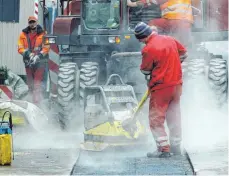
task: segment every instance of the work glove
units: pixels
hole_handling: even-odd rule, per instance
[[[141,72],[145,75],[145,79],[147,83],[148,86],[151,79],[151,72],[153,71],[149,71],[141,70]]]
[[[30,60],[36,55],[34,53],[30,53],[29,56],[29,60]]]
[[[40,62],[40,56],[38,55],[36,55],[30,59],[30,66],[36,65],[36,64]]]
[[[188,54],[186,53],[182,55],[180,55],[180,62],[182,63],[188,56]]]
[[[30,62],[30,60],[34,57],[34,53],[33,53],[28,50],[29,51],[26,51],[24,55],[23,60],[26,66],[29,66]]]
[[[151,79],[151,75],[145,75],[145,79],[147,83],[148,87]]]
[[[30,50],[26,50],[23,55],[23,57],[28,58],[29,58],[29,57],[31,53],[31,51]]]

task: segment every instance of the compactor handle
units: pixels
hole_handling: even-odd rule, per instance
[[[12,132],[13,127],[12,116],[12,115],[10,112],[9,119],[9,126]]]
[[[7,112],[8,114],[9,112],[9,126],[12,132],[13,123],[12,122],[12,114],[8,111],[6,111],[3,115],[1,124],[4,123],[4,118]]]
[[[108,85],[112,82],[111,81],[112,77],[114,80],[114,77],[117,77],[119,80],[121,84],[121,85],[125,85],[125,84],[120,76],[121,75],[115,74],[111,74],[113,75],[110,75],[105,85],[107,86]]]

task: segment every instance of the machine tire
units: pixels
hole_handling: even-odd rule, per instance
[[[204,75],[205,71],[205,60],[203,59],[192,59],[187,63],[189,64],[185,67],[189,67],[187,68],[188,72],[187,73],[188,77],[195,78],[201,75]]]
[[[72,62],[67,62],[69,63],[64,63],[60,64],[60,66],[58,76],[58,82],[57,91],[58,93],[57,100],[59,107],[60,107],[58,112],[59,118],[60,123],[62,128],[65,129],[66,126],[67,128],[68,123],[70,120],[69,112],[71,112],[73,110],[74,104],[75,103],[77,102],[79,89],[79,70],[77,64]]]
[[[99,67],[98,63],[96,62],[85,62],[81,65],[80,74],[80,79],[79,90],[79,94],[81,105],[83,100],[84,94],[84,90],[86,86],[90,86],[97,85],[98,83]]]
[[[227,100],[228,88],[228,78],[227,61],[221,57],[215,57],[211,59],[209,65],[208,76],[209,80],[208,80],[210,87],[213,91],[215,95],[217,100],[217,104],[220,105],[224,104]]]

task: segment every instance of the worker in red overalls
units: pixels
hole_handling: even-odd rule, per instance
[[[43,37],[45,34],[45,32],[40,25],[37,24],[37,18],[31,15],[28,19],[28,27],[22,30],[18,40],[18,53],[22,55],[25,66],[27,77],[27,82],[29,89],[30,93],[32,93],[33,97],[33,103],[39,105],[43,97],[42,96],[42,87],[43,87],[42,83],[45,71],[45,69],[48,59],[48,55],[50,47],[49,45],[44,45],[43,42]]]
[[[155,31],[148,25],[142,22],[140,22],[135,28],[135,35],[138,40],[146,44],[142,50],[142,62],[140,68],[143,74],[149,77],[148,83],[148,87],[151,92],[150,96],[149,111],[149,118],[150,128],[157,145],[158,149],[156,152],[147,154],[148,157],[171,157],[171,152],[174,154],[181,154],[180,143],[181,145],[181,125],[180,102],[180,97],[182,93],[182,74],[181,63],[187,56],[187,52],[183,45],[182,45],[175,39],[169,36],[160,35]],[[170,134],[170,144],[167,136],[164,125],[165,119],[166,119]]]

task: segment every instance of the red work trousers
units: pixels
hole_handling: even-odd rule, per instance
[[[158,90],[152,91],[150,96],[149,113],[149,118],[150,128],[157,145],[158,149],[158,151],[162,151],[169,152],[170,150],[170,144],[174,146],[179,145],[180,145],[181,139],[181,123],[180,102],[180,98],[182,91],[182,85],[176,85],[178,86],[173,86]],[[164,123],[166,119],[170,135],[170,143],[169,145],[168,137],[165,130]]]
[[[45,64],[37,64],[36,66],[32,67],[26,67],[27,80],[27,84],[29,88],[30,92],[32,95],[33,99],[33,103],[35,104],[39,104],[41,101],[43,97],[42,93],[42,89],[43,85],[42,84],[43,78],[45,71]]]
[[[159,32],[160,33],[164,33],[162,34],[170,35],[174,37],[179,41],[185,46],[187,47],[188,46],[191,44],[191,29],[192,25],[190,22],[183,20],[177,20],[160,18],[158,19],[154,19],[149,22],[149,25],[153,26],[152,25],[157,27]]]

